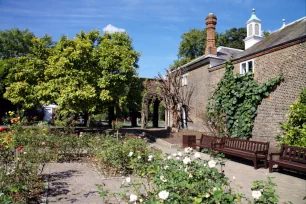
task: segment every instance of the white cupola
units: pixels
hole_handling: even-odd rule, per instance
[[[247,26],[247,37],[244,39],[245,43],[245,49],[247,49],[249,48],[258,42],[263,39],[261,29],[261,21],[255,14],[255,9],[252,9],[252,14],[249,20],[246,22]]]

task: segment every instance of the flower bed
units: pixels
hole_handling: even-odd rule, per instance
[[[0,133],[0,203],[11,202],[16,202],[27,203],[33,200],[37,201],[42,193],[43,189],[43,181],[42,174],[44,166],[48,162],[53,162],[65,160],[69,160],[78,158],[84,154],[91,155],[98,144],[94,141],[101,136],[94,136],[86,134],[82,134],[78,135],[65,132],[51,131],[46,127],[36,127],[38,126],[23,129],[19,122],[15,123],[6,130],[2,130]]]
[[[239,203],[243,202],[256,203],[274,203],[278,202],[278,197],[275,193],[274,187],[275,185],[269,177],[268,182],[260,181],[254,181],[251,193],[254,199],[252,201],[246,198],[243,194],[235,192],[231,187],[229,179],[222,173],[218,170],[218,166],[223,165],[223,161],[218,157],[208,161],[202,159],[200,152],[194,152],[192,148],[186,148],[184,152],[180,152],[172,155],[161,156],[160,152],[153,151],[147,154],[141,151],[130,148],[130,151],[126,150],[122,152],[126,161],[122,163],[129,170],[124,173],[130,173],[122,184],[121,191],[115,192],[110,192],[102,186],[99,186],[100,194],[106,200],[113,197],[117,198],[118,203],[124,202],[131,203]],[[151,151],[147,145],[141,144],[145,148],[144,152]],[[103,151],[108,151],[105,145]],[[129,145],[126,147],[133,147],[133,145]],[[124,142],[121,147],[126,144]]]

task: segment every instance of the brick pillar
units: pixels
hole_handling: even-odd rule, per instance
[[[206,26],[207,24],[206,30],[207,34],[206,45],[205,55],[210,55],[208,54],[217,55],[217,49],[215,45],[215,25],[217,24],[217,20],[216,16],[212,13],[208,13],[210,14],[206,17]]]

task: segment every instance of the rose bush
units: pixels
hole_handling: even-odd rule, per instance
[[[63,131],[56,131],[44,126],[33,126],[26,128],[22,128],[20,123],[15,122],[4,131],[0,132],[0,203],[4,203],[4,201],[11,199],[15,202],[22,202],[26,203],[37,199],[43,188],[42,172],[46,163],[61,160],[69,160],[77,158],[84,154],[87,155],[91,155],[97,148],[96,138],[101,138],[100,134],[96,136],[85,134],[78,135]]]
[[[145,175],[150,176],[150,169],[154,168],[150,164],[152,160],[157,159],[161,159],[161,152],[155,149],[149,148],[147,143],[143,140],[134,138],[127,138],[120,140],[114,138],[109,136],[105,136],[100,142],[99,148],[96,152],[96,156],[97,162],[99,169],[103,171],[104,174],[109,175],[126,175],[135,172],[140,175],[146,176]]]
[[[184,152],[180,152],[162,157],[153,153],[146,157],[140,155],[133,149],[128,149],[126,156],[129,158],[129,163],[124,163],[130,167],[132,162],[134,165],[132,177],[128,176],[123,182],[121,186],[122,192],[110,192],[99,185],[100,194],[107,200],[109,198],[116,198],[119,203],[125,202],[130,203],[221,203],[278,203],[278,196],[275,191],[275,185],[269,176],[267,182],[263,181],[254,181],[249,196],[253,197],[252,201],[244,195],[236,191],[231,187],[230,182],[220,170],[224,164],[222,157],[216,155],[209,161],[201,159],[201,153],[194,152],[192,148],[186,148]],[[142,146],[149,149],[147,146]],[[142,169],[145,171],[138,171]],[[140,162],[145,161],[145,163]]]

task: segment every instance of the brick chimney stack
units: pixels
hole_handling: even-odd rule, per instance
[[[207,35],[206,44],[205,55],[209,55],[209,54],[213,55],[217,55],[217,49],[215,45],[215,26],[217,23],[217,17],[212,13],[208,13],[210,14],[206,17],[206,21],[207,29],[206,28]]]

